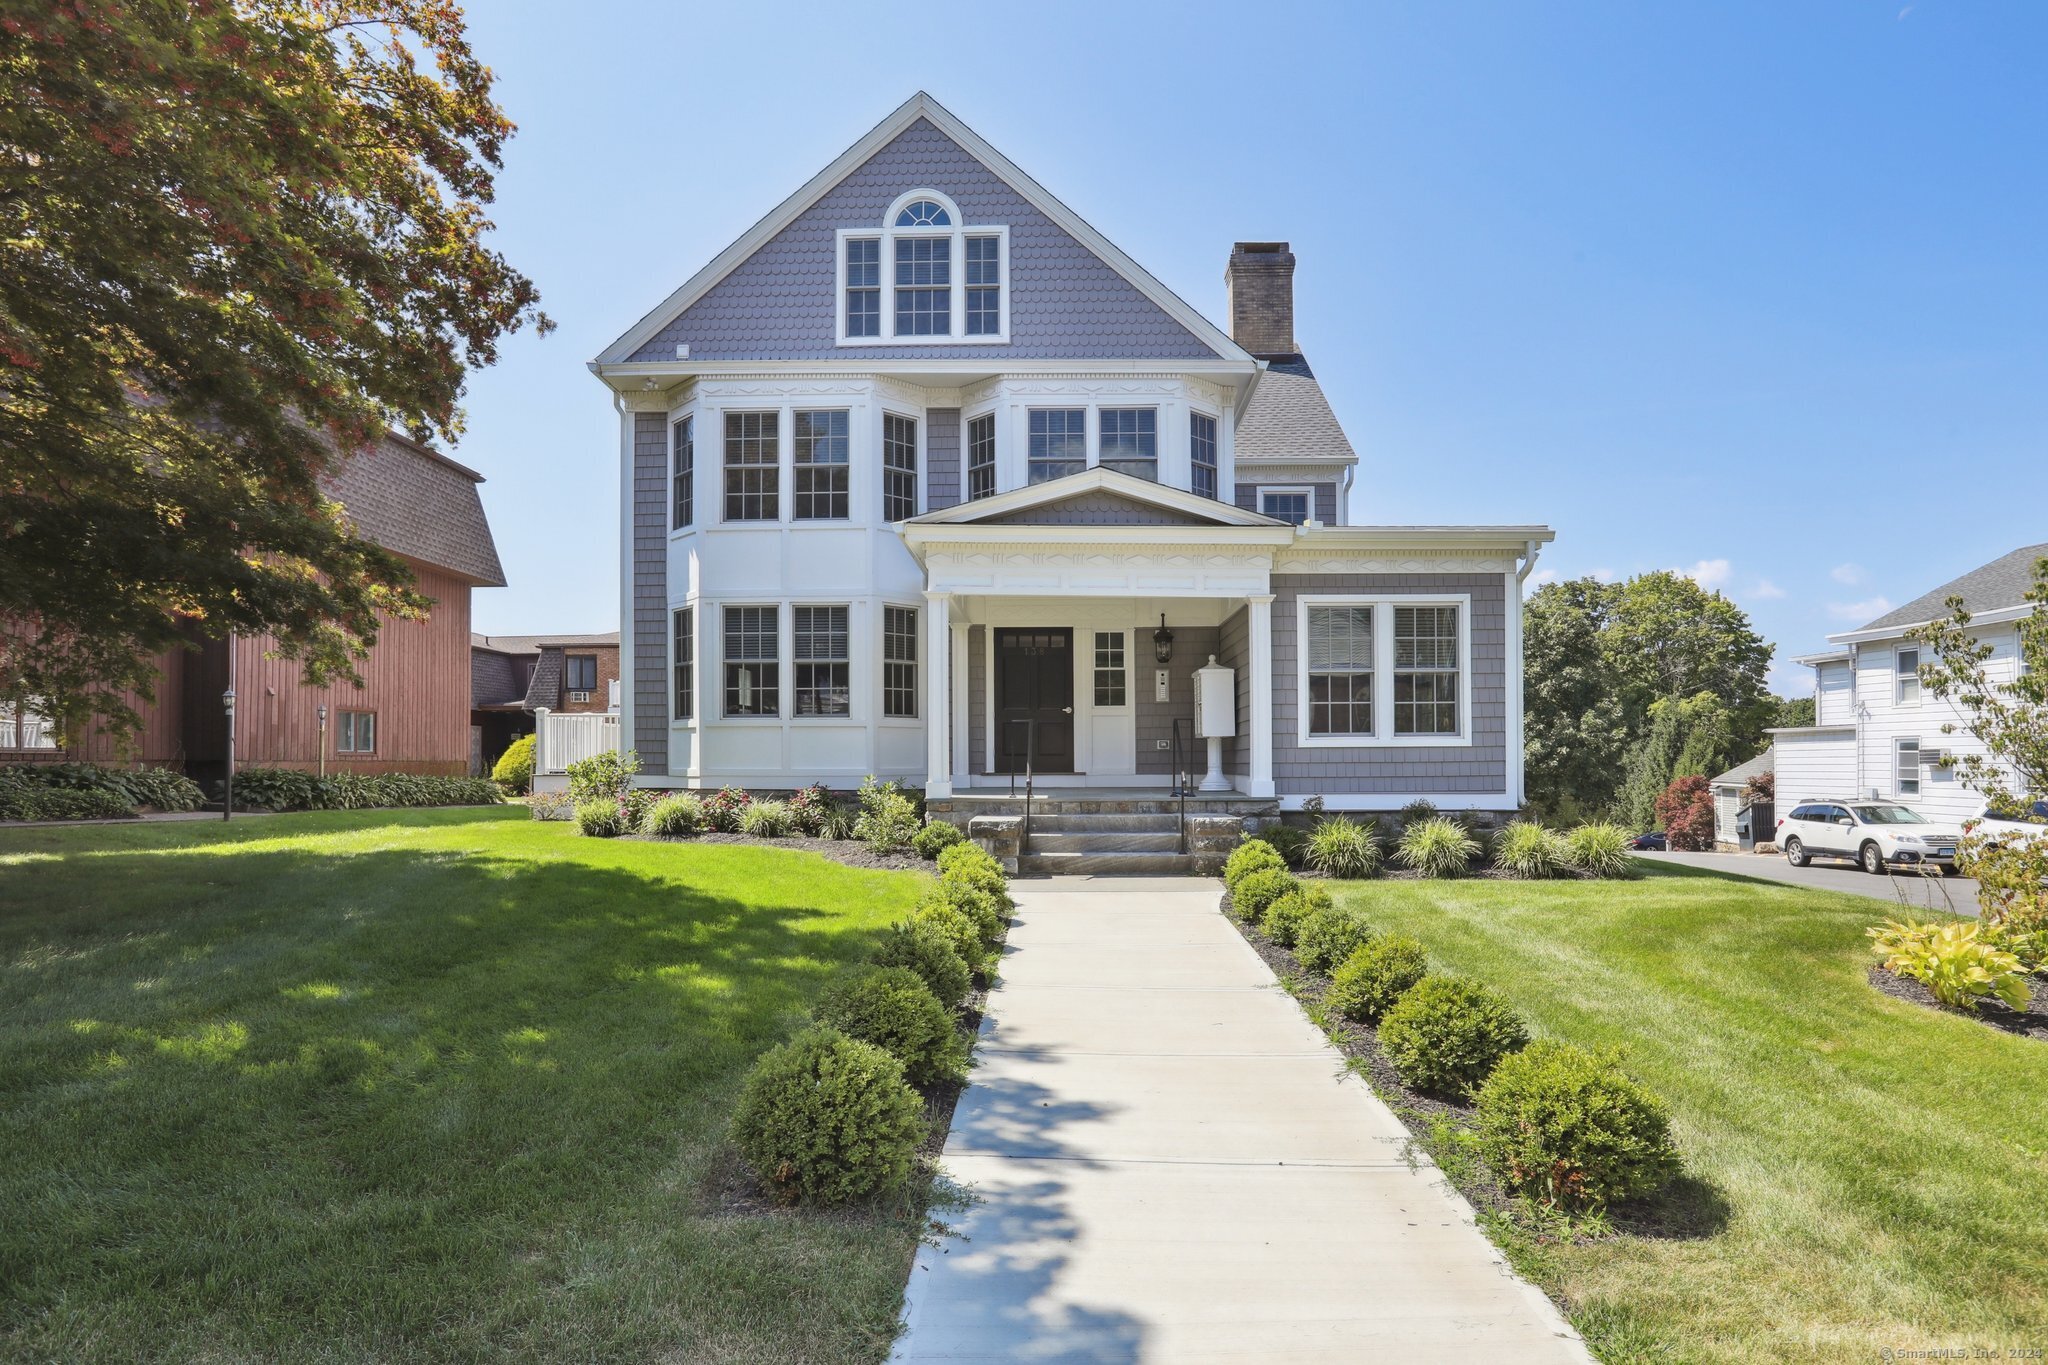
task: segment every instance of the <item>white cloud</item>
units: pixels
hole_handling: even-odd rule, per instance
[[[1559,573],[1555,569],[1549,568],[1544,568],[1536,571],[1529,579],[1529,585],[1531,589],[1539,588],[1550,583],[1561,581]]]
[[[1827,613],[1836,619],[1848,622],[1861,623],[1884,615],[1893,609],[1893,604],[1883,596],[1877,596],[1860,602],[1827,604]]]
[[[1836,582],[1850,587],[1863,583],[1867,577],[1861,565],[1851,562],[1835,566],[1830,572],[1830,577]]]
[[[1759,600],[1772,600],[1783,599],[1788,595],[1786,591],[1768,579],[1759,579],[1749,596]]]
[[[1691,579],[1703,588],[1717,589],[1727,584],[1732,575],[1732,566],[1728,558],[1698,560],[1690,569],[1674,569],[1673,571]]]
[[[1610,568],[1603,567],[1594,569],[1589,576],[1601,583],[1612,583],[1616,581],[1618,576],[1614,570]]]
[[[1786,662],[1774,662],[1769,674],[1768,685],[1773,693],[1781,696],[1794,697],[1811,696],[1814,688],[1814,676],[1810,667]]]

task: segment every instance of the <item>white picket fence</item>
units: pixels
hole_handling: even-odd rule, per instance
[[[536,708],[535,774],[540,775],[564,775],[571,763],[605,752],[618,752],[620,748],[619,716],[614,713],[585,713],[557,714],[545,708]]]

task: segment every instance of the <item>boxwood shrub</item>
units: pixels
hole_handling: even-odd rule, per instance
[[[1267,870],[1286,870],[1286,862],[1274,846],[1262,839],[1249,839],[1239,844],[1227,858],[1223,873],[1225,884],[1234,894],[1240,882],[1254,873]]]
[[[1377,936],[1351,952],[1334,972],[1332,984],[1323,1002],[1346,1019],[1369,1023],[1378,1022],[1402,995],[1427,974],[1427,956],[1421,944],[1406,935]]]
[[[816,1020],[854,1039],[881,1047],[903,1064],[907,1078],[916,1085],[964,1078],[968,1063],[968,1048],[955,1026],[951,1011],[916,973],[904,967],[871,965],[860,969],[828,988],[815,1007]]]
[[[963,842],[965,837],[956,826],[942,820],[928,820],[912,839],[913,850],[920,856],[928,860],[935,859],[947,848]]]
[[[1313,914],[1331,906],[1331,896],[1325,888],[1312,884],[1303,884],[1298,889],[1282,895],[1267,907],[1261,922],[1262,930],[1279,945],[1290,948],[1295,947],[1301,925]]]
[[[1247,923],[1260,923],[1267,908],[1280,897],[1300,889],[1301,883],[1282,867],[1272,867],[1250,873],[1243,877],[1232,890],[1233,910],[1237,917]]]
[[[1304,864],[1304,857],[1310,838],[1309,831],[1298,826],[1274,825],[1263,830],[1259,836],[1260,840],[1272,846],[1289,869],[1300,869]]]
[[[900,1187],[911,1174],[916,1149],[926,1132],[921,1099],[908,1084],[902,1064],[882,1048],[855,1040],[829,1027],[814,1026],[760,1057],[744,1085],[733,1120],[732,1134],[740,1152],[766,1188],[782,1201],[838,1204]]]
[[[919,906],[936,905],[948,907],[966,916],[975,928],[980,946],[984,949],[991,949],[1002,939],[1007,911],[985,887],[947,878],[926,889],[920,896]]]
[[[913,922],[927,923],[946,938],[972,972],[985,973],[992,959],[979,927],[971,916],[944,898],[927,896],[921,899],[912,909],[911,918]]]
[[[504,752],[493,766],[491,777],[509,795],[524,795],[529,792],[534,771],[537,736],[530,734],[516,739]]]
[[[1348,907],[1330,905],[1311,914],[1300,927],[1295,948],[1296,957],[1307,970],[1325,974],[1332,972],[1374,936],[1363,916]]]
[[[1417,1090],[1455,1097],[1482,1083],[1502,1058],[1522,1048],[1528,1039],[1525,1026],[1505,1000],[1482,986],[1451,976],[1429,974],[1404,993],[1385,1015],[1378,1030],[1379,1043],[1403,1081]]]
[[[879,966],[906,968],[915,973],[943,1004],[953,1008],[963,1002],[971,986],[971,970],[945,931],[929,919],[913,918],[890,926],[884,933],[871,959]]]
[[[1596,1053],[1556,1041],[1540,1040],[1501,1060],[1476,1094],[1478,1150],[1506,1187],[1549,1206],[1596,1211],[1611,1202],[1650,1194],[1682,1169],[1663,1101],[1624,1073],[1615,1052]]]

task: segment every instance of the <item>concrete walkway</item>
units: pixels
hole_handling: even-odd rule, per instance
[[[1551,1303],[1513,1273],[1473,1223],[1470,1208],[1417,1152],[1411,1167],[1404,1128],[1330,1048],[1218,910],[1219,883],[1200,879],[1067,879],[1014,882],[1019,908],[983,1028],[980,1063],[956,1113],[943,1162],[981,1200],[959,1220],[959,1235],[919,1252],[910,1279],[896,1361],[1256,1362],[1411,1358],[1586,1362],[1591,1358]]]

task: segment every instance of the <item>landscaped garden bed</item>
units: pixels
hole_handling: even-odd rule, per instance
[[[1872,966],[1867,973],[1871,985],[1888,996],[1946,1013],[1977,1019],[1987,1026],[2015,1035],[2048,1042],[2048,978],[2034,974],[2027,1003],[2017,1008],[1995,999],[1984,1001],[1973,1011],[1946,1004],[1924,983],[1887,970],[1881,966]]]

